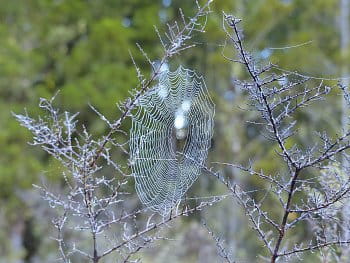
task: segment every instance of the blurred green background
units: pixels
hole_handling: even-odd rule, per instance
[[[152,26],[156,25],[163,33],[167,22],[180,19],[178,8],[182,8],[186,15],[195,14],[195,1],[162,0],[0,0],[0,150],[0,262],[55,262],[56,252],[54,241],[49,238],[51,232],[50,217],[46,205],[31,185],[44,179],[55,185],[62,185],[62,179],[57,171],[57,163],[40,150],[27,144],[31,135],[15,121],[10,112],[22,113],[25,107],[32,115],[38,113],[37,105],[40,97],[49,98],[60,90],[55,104],[66,111],[80,112],[79,118],[95,135],[103,134],[107,130],[88,106],[92,104],[108,117],[115,119],[119,113],[115,104],[128,96],[128,91],[137,86],[137,77],[128,52],[132,52],[137,62],[146,74],[150,69],[134,43],[140,43],[152,60],[158,60],[163,51]],[[242,111],[239,107],[245,107],[246,97],[232,83],[233,78],[244,78],[245,74],[241,66],[231,64],[223,58],[222,53],[225,35],[222,29],[222,10],[243,19],[242,26],[245,31],[245,41],[248,48],[258,59],[268,59],[286,69],[299,71],[315,76],[338,77],[349,62],[349,52],[341,52],[339,24],[339,0],[214,0],[205,34],[196,34],[194,39],[197,46],[170,61],[170,69],[175,69],[179,64],[191,68],[204,75],[209,90],[216,104],[215,137],[209,157],[210,161],[247,163],[249,159],[256,160],[256,167],[272,172],[280,170],[274,151],[275,147],[262,138],[258,128],[245,121],[257,119],[257,113]],[[205,217],[218,233],[223,233],[228,245],[239,262],[259,262],[257,254],[263,251],[261,244],[250,228],[240,208],[229,200],[195,217],[178,222],[169,233],[175,241],[162,243],[150,253],[157,253],[149,262],[219,262],[214,246],[200,224],[200,217]],[[341,97],[334,92],[330,101],[300,115],[299,129],[303,135],[298,138],[300,144],[307,144],[314,129],[327,130],[334,133],[341,125]],[[225,193],[215,181],[202,176],[199,181],[191,190],[190,195],[207,195],[214,192]],[[242,175],[236,170],[223,167],[224,175],[239,180],[250,188],[263,187],[262,182]],[[306,229],[295,233],[291,240],[302,240],[311,230]],[[287,49],[273,49],[279,47],[296,45],[306,42],[303,46]],[[307,262],[318,262],[315,256],[307,256]],[[273,213],[274,206],[268,208]]]

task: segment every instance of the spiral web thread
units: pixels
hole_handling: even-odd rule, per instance
[[[175,72],[164,71],[159,78],[158,84],[148,91],[139,99],[137,110],[132,119],[131,139],[130,143],[131,153],[130,161],[138,196],[143,204],[164,216],[177,204],[200,174],[200,166],[205,162],[213,133],[214,104],[209,96],[203,77],[199,76],[191,70],[185,69],[180,66]]]

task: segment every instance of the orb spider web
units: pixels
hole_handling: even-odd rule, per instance
[[[153,210],[164,216],[169,215],[170,210],[179,203],[185,194],[198,177],[207,156],[213,134],[214,105],[207,90],[203,77],[197,75],[194,71],[180,67],[173,72],[167,70],[159,76],[158,83],[139,98],[136,111],[132,118],[132,123],[130,143],[130,163],[135,182],[136,191],[142,203]]]

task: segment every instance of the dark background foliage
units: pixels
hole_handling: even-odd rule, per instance
[[[96,135],[105,134],[106,128],[89,107],[90,103],[108,117],[115,119],[119,113],[115,104],[128,96],[128,91],[137,85],[136,73],[129,55],[129,50],[146,75],[150,68],[134,44],[139,42],[152,60],[157,60],[161,52],[161,47],[153,28],[154,24],[163,32],[167,22],[179,19],[178,8],[182,8],[185,14],[192,15],[196,5],[191,1],[169,0],[158,1],[148,0],[107,0],[99,1],[77,0],[3,0],[0,9],[0,147],[3,151],[0,155],[0,262],[53,262],[57,250],[50,238],[50,215],[31,184],[46,181],[53,187],[63,187],[58,163],[39,149],[28,145],[29,133],[16,122],[11,112],[21,113],[25,107],[32,115],[39,113],[36,106],[40,97],[49,98],[59,91],[55,104],[65,110],[80,112],[79,119]],[[232,82],[233,78],[242,77],[246,74],[240,66],[230,64],[222,55],[225,34],[222,30],[222,10],[244,19],[242,26],[245,30],[245,43],[257,58],[266,58],[286,69],[311,75],[332,78],[341,76],[341,68],[349,62],[349,52],[340,53],[339,14],[339,4],[337,0],[264,0],[250,1],[242,0],[222,1],[218,0],[213,3],[205,34],[195,35],[197,46],[170,61],[170,68],[175,69],[179,64],[193,69],[204,76],[209,90],[216,104],[215,136],[209,157],[211,161],[247,163],[251,158],[256,161],[256,167],[275,172],[281,168],[275,157],[275,148],[260,135],[259,128],[245,121],[257,119],[256,113],[242,111],[239,107],[245,107],[246,97]],[[165,262],[165,256],[170,253],[171,262],[204,262],[204,258],[216,260],[214,247],[198,224],[202,214],[184,219],[170,231],[177,241],[161,243],[156,250],[158,262]],[[255,255],[262,249],[243,218],[240,209],[224,202],[204,213],[213,221],[214,228],[226,233],[224,237],[238,258],[249,258],[251,263],[256,260]],[[334,91],[328,104],[319,104],[300,114],[299,129],[302,135],[296,139],[305,145],[312,143],[310,126],[333,133],[341,124],[341,97]],[[203,175],[190,191],[189,195],[204,195],[220,191],[220,185]],[[254,188],[260,187],[263,182],[241,175],[236,169],[224,168],[226,175]],[[301,240],[311,229],[306,229],[290,237],[291,240]],[[281,47],[297,45],[302,43],[306,44],[293,48],[277,49]],[[123,129],[128,131],[130,123],[125,122]],[[131,204],[138,198],[133,195]]]

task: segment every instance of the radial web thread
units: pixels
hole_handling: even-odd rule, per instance
[[[175,72],[166,71],[161,74],[156,85],[145,93],[138,101],[137,113],[133,114],[130,145],[130,161],[138,196],[143,204],[164,216],[181,200],[200,173],[200,167],[205,162],[213,134],[214,105],[207,90],[203,77],[198,75],[191,70],[185,69],[180,66]]]

